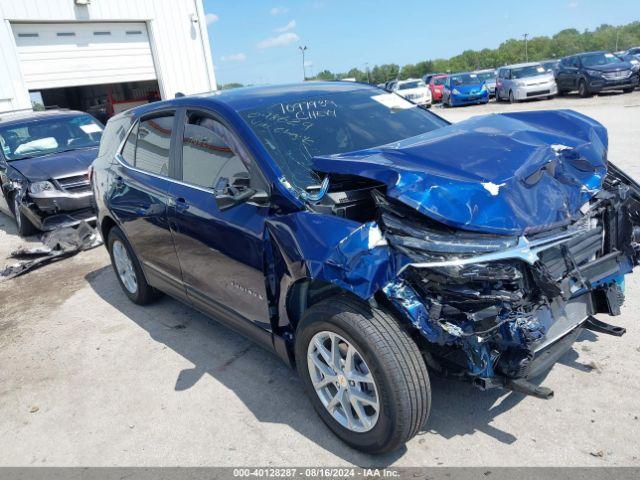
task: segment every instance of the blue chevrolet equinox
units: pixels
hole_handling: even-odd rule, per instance
[[[570,110],[519,112],[479,116],[454,125],[394,94],[365,85],[345,82],[309,82],[295,85],[258,87],[186,97],[142,106],[116,116],[108,121],[90,177],[98,210],[98,224],[123,291],[135,304],[148,304],[164,291],[262,344],[297,369],[316,411],[333,432],[353,447],[372,453],[394,450],[416,434],[428,420],[431,398],[429,374],[468,380],[480,389],[502,388],[541,398],[550,398],[554,392],[534,380],[553,365],[585,329],[620,337],[626,329],[600,321],[595,314],[619,315],[624,298],[624,277],[639,263],[640,186],[607,160],[608,136],[602,124]]]

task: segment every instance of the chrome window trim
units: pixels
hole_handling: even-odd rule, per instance
[[[215,195],[215,190],[206,188],[183,182],[173,178],[152,173],[135,167],[128,164],[119,152],[115,156],[116,161],[122,166],[127,169],[140,173],[144,174],[173,183],[184,186],[189,187],[205,192]]]

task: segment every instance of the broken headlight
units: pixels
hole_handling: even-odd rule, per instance
[[[42,193],[46,191],[50,191],[55,190],[54,186],[51,182],[47,181],[38,181],[40,182],[35,182],[30,185],[29,188],[29,192],[33,194],[37,194]]]

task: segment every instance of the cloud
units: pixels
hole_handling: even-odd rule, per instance
[[[276,6],[278,7],[273,7],[270,11],[271,15],[273,15],[275,16],[287,13],[289,10],[289,8],[280,6]]]
[[[281,46],[284,46],[299,40],[299,36],[293,32],[287,32],[279,35],[262,40],[257,45],[258,49],[263,49]]]
[[[294,20],[289,21],[285,26],[278,28],[275,29],[276,32],[284,33],[293,29],[296,27],[296,21]]]
[[[225,56],[220,57],[220,60],[224,62],[238,62],[245,61],[247,57],[246,54],[242,53],[235,53],[237,54],[232,54]]]
[[[578,1],[572,1],[568,3],[568,7],[571,8],[577,8],[579,5]]]
[[[311,67],[313,66],[313,62],[310,60],[305,60],[304,65],[306,67]]]
[[[207,25],[208,26],[218,21],[219,20],[219,16],[217,14],[211,13],[207,13],[205,16],[205,21]]]

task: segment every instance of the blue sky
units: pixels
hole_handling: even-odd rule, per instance
[[[468,49],[495,48],[505,39],[520,37],[525,32],[532,36],[553,34],[565,28],[592,29],[603,23],[619,25],[640,19],[640,0],[502,0],[460,0],[454,1],[406,0],[384,1],[362,0],[204,0],[216,74],[219,84],[233,82],[251,84],[296,82],[302,79],[302,64],[299,46],[306,45],[307,75],[326,69],[336,72],[345,71],[354,66],[364,70],[366,64],[396,63],[401,65],[431,58],[448,57]]]

